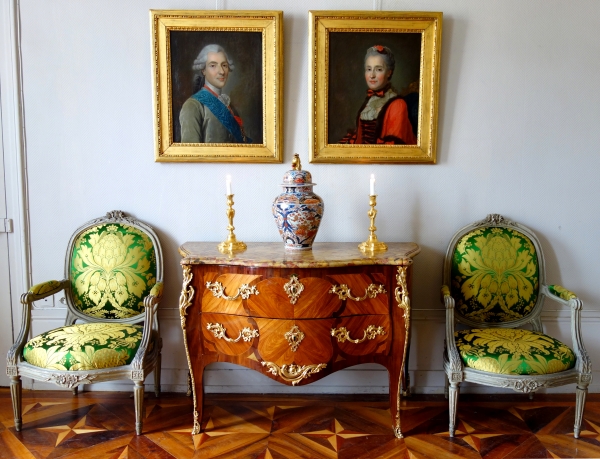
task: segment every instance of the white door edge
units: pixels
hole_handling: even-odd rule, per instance
[[[28,196],[27,191],[27,174],[24,119],[23,112],[22,77],[20,53],[20,24],[18,0],[0,1],[0,53],[3,57],[0,61],[0,126],[2,130],[2,147],[4,155],[4,165],[7,217],[12,219],[14,232],[8,234],[9,263],[13,337],[17,334],[21,326],[22,308],[20,301],[21,294],[26,292],[31,285],[31,275]],[[2,349],[0,358],[4,358],[6,350]]]

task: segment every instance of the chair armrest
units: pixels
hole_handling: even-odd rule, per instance
[[[69,283],[68,278],[61,281],[53,280],[37,284],[30,288],[27,293],[23,294],[20,299],[23,307],[21,325],[19,332],[14,343],[9,350],[7,354],[7,375],[12,376],[16,376],[16,366],[18,358],[28,338],[31,321],[31,307],[33,302],[52,295],[68,287]]]
[[[559,285],[544,285],[542,290],[545,295],[554,300],[569,307],[569,300],[577,298],[576,294]]]
[[[454,373],[460,373],[460,381],[462,378],[463,365],[456,344],[454,336],[455,331],[454,324],[455,323],[454,314],[455,303],[454,299],[451,295],[449,286],[443,285],[441,291],[442,300],[446,309],[446,333],[445,344],[451,372]],[[451,380],[456,380],[455,378],[451,378]]]
[[[156,330],[159,334],[158,326],[158,322],[156,318],[158,305],[162,296],[163,288],[163,282],[158,282],[152,289],[149,295],[144,298],[145,316],[141,343],[131,363],[133,370],[132,380],[143,380],[144,378],[143,370],[145,357],[149,346],[153,330]]]
[[[585,348],[582,337],[581,328],[581,312],[583,305],[582,301],[571,291],[559,285],[544,285],[542,291],[547,296],[555,301],[571,308],[571,330],[573,350],[576,356],[576,367],[589,384],[591,380],[591,360]]]

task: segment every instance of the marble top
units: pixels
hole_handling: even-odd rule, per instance
[[[179,252],[183,258],[180,264],[220,264],[261,267],[296,268],[311,268],[374,265],[407,265],[412,263],[412,258],[420,252],[420,247],[414,242],[403,242],[387,243],[389,249],[384,252],[370,252],[364,253],[358,249],[358,242],[326,242],[314,243],[312,250],[295,250],[285,249],[282,242],[248,242],[246,251],[227,254],[220,253],[218,249],[218,242],[186,242],[179,248]]]

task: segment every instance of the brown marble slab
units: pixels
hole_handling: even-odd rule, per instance
[[[217,248],[219,242],[186,242],[178,249],[182,257],[181,264],[185,265],[192,264],[220,264],[261,267],[290,268],[315,268],[372,265],[406,265],[412,263],[412,258],[420,252],[420,248],[415,242],[399,242],[387,243],[389,249],[384,252],[370,252],[364,253],[359,250],[357,242],[330,242],[314,243],[312,250],[286,250],[281,242],[249,242],[247,251],[223,254]]]

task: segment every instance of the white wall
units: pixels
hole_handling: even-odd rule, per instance
[[[584,300],[584,336],[594,363],[600,366],[600,339],[596,330],[600,317],[600,297],[595,289],[600,278],[599,201],[600,90],[600,34],[597,27],[600,2],[593,0],[560,1],[556,0],[450,1],[290,0],[155,0],[151,1],[95,0],[20,0],[24,104],[31,227],[32,275],[34,283],[62,276],[64,250],[72,230],[84,221],[119,208],[153,225],[161,239],[165,255],[167,285],[161,315],[165,343],[163,369],[165,389],[184,390],[186,368],[177,309],[181,280],[177,247],[187,240],[219,241],[225,239],[224,176],[231,173],[236,197],[236,236],[247,242],[280,240],[269,209],[280,189],[278,185],[296,151],[318,184],[315,190],[325,201],[326,211],[317,241],[361,241],[367,236],[368,174],[376,173],[378,186],[378,237],[384,241],[416,241],[423,248],[414,265],[414,337],[410,367],[415,392],[440,392],[442,387],[441,359],[444,317],[439,300],[442,255],[454,230],[489,213],[501,213],[532,228],[539,235],[548,261],[548,280],[573,290]],[[284,165],[154,163],[149,9],[214,9],[216,5],[224,9],[273,9],[284,10]],[[437,165],[333,165],[308,163],[308,11],[321,9],[374,10],[422,10],[444,12]],[[378,366],[332,376],[304,390],[329,391],[386,392],[386,376]],[[242,391],[237,373],[225,365],[214,369],[207,378],[207,391]],[[548,328],[570,343],[568,315],[549,303],[545,316]],[[35,332],[61,323],[58,298],[36,311]],[[274,391],[286,389],[262,376],[250,375],[249,391]]]

